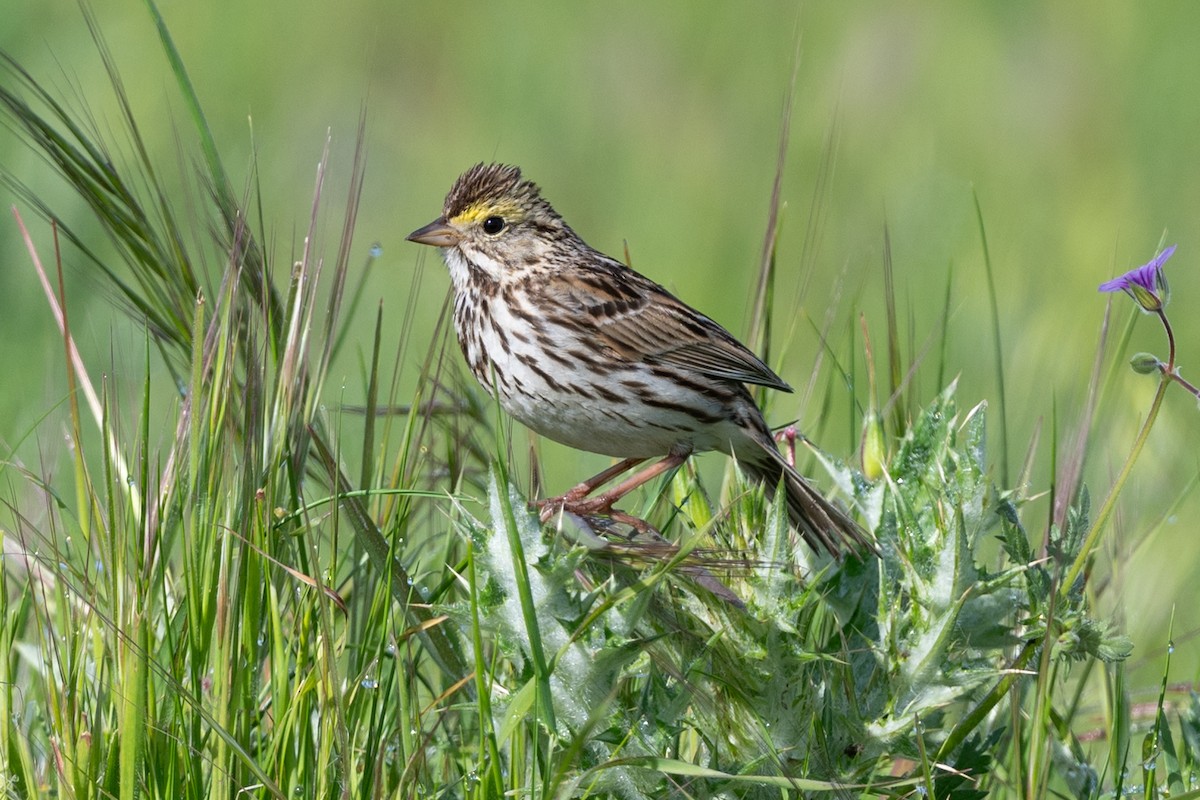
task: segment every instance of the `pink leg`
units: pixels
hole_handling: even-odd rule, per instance
[[[686,460],[688,454],[670,454],[658,462],[630,477],[612,489],[592,498],[587,498],[586,494],[605,481],[599,480],[602,476],[606,480],[640,462],[645,459],[628,459],[576,487],[562,497],[540,501],[538,505],[542,507],[543,522],[559,509],[582,515],[610,513],[613,504],[632,491],[661,474],[678,466]],[[615,469],[625,465],[622,470]],[[587,490],[577,494],[582,489]]]
[[[641,458],[629,458],[623,460],[575,486],[562,496],[538,501],[537,506],[545,506],[549,504],[558,504],[577,501],[588,496],[597,488],[617,476],[631,469],[647,459]]]

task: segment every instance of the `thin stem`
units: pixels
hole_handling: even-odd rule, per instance
[[[1167,364],[1159,367],[1166,377],[1178,383],[1195,397],[1200,398],[1200,389],[1182,377],[1179,373],[1175,362],[1176,352],[1176,344],[1173,329],[1163,309],[1159,309],[1156,313],[1163,325],[1168,339],[1169,353]]]
[[[1178,382],[1195,396],[1200,397],[1200,392],[1194,386],[1178,375],[1175,362],[1176,354],[1176,343],[1173,330],[1163,308],[1159,307],[1153,311],[1163,325],[1168,341],[1168,362],[1164,365],[1160,365],[1161,377],[1148,414],[1142,425],[1130,453],[1104,503],[1097,515],[1086,537],[1083,545],[1071,566],[1060,588],[1063,593],[1068,593],[1086,564],[1103,528],[1114,508],[1116,500],[1129,476],[1133,466],[1144,446],[1160,409],[1167,387],[1172,380]]]
[[[1200,399],[1200,389],[1185,379],[1184,379],[1177,373],[1173,373],[1168,376],[1173,380],[1181,385],[1184,389],[1188,391],[1193,395]]]
[[[1168,371],[1174,374],[1175,368],[1176,346],[1173,330],[1165,313],[1164,309],[1160,308],[1155,312],[1163,325],[1168,339],[1169,350],[1168,365]]]
[[[1103,528],[1115,506],[1115,502],[1130,474],[1133,466],[1144,446],[1161,406],[1167,387],[1172,379],[1171,374],[1164,374],[1155,393],[1149,412],[1136,438],[1130,453],[1109,494],[1097,515],[1086,537],[1083,545],[1071,566],[1060,588],[1062,592],[1068,593],[1086,564]],[[1167,366],[1172,369],[1174,351],[1173,338],[1171,348],[1172,363]]]

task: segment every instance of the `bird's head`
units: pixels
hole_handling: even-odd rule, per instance
[[[577,237],[542,196],[537,185],[522,178],[520,169],[514,166],[480,163],[469,169],[458,178],[446,198],[441,216],[405,237],[410,241],[442,248],[456,283],[472,269],[480,270],[493,280],[500,281],[518,274],[537,264],[556,263],[551,252],[568,240],[577,241]]]

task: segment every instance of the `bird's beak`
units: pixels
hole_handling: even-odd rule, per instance
[[[460,233],[446,222],[444,218],[439,218],[409,234],[406,239],[413,242],[438,247],[451,247],[456,245],[461,241],[462,237]]]

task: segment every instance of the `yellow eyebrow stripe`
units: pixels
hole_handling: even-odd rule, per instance
[[[520,207],[513,203],[473,203],[458,214],[453,217],[451,221],[462,225],[480,221],[490,216],[497,215],[509,220],[517,219],[520,215]]]

